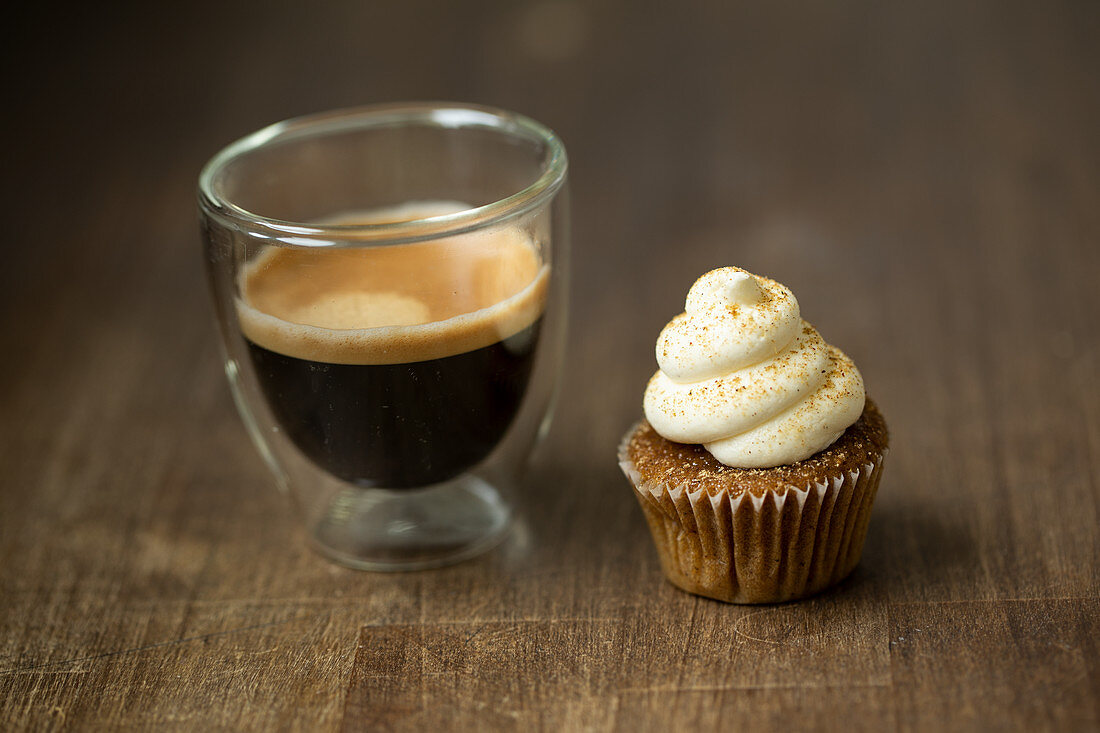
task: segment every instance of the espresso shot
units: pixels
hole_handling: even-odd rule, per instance
[[[408,489],[451,480],[484,460],[500,442],[518,413],[530,380],[546,298],[548,271],[533,240],[519,227],[501,228],[421,243],[375,247],[304,249],[270,248],[243,269],[237,313],[258,382],[279,427],[310,461],[334,476],[364,488]]]

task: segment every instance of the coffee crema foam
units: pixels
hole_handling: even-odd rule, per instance
[[[237,310],[242,331],[248,340],[271,351],[306,360],[338,364],[380,365],[423,361],[466,353],[501,341],[530,326],[543,314],[550,274],[529,235],[517,227],[508,226],[419,243],[361,248],[270,248],[242,269]],[[329,219],[328,224],[376,224],[430,217],[469,208],[452,202],[426,202]]]

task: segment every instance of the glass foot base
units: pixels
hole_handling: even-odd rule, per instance
[[[446,483],[422,489],[401,490],[347,488],[336,495],[310,533],[313,546],[323,554],[341,564],[358,569],[377,571],[405,571],[443,566],[471,558],[492,548],[504,538],[511,523],[511,512],[497,490],[484,480],[469,474]]]

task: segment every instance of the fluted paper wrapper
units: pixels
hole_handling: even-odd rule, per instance
[[[841,581],[854,569],[859,560],[880,478],[884,454],[846,474],[825,477],[807,487],[783,486],[757,497],[746,491],[732,496],[727,490],[712,496],[702,489],[690,493],[679,487],[644,481],[626,453],[631,431],[619,450],[620,465],[633,487],[650,527],[664,573],[671,582],[686,591],[732,603],[773,603],[807,597]]]

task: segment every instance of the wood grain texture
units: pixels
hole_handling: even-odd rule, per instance
[[[1100,728],[1100,291],[1099,9],[1092,3],[751,4],[685,3],[663,8],[620,0],[410,3],[206,4],[21,7],[9,20],[29,40],[5,75],[12,101],[3,191],[9,222],[0,281],[0,595],[0,728],[650,730],[751,727],[755,730],[1080,730]],[[315,557],[247,439],[226,390],[199,251],[193,188],[201,163],[226,142],[274,120],[328,108],[401,99],[458,99],[519,110],[556,128],[570,150],[574,232],[572,331],[557,424],[534,465],[516,532],[495,552],[455,568],[399,575],[358,574]],[[793,288],[809,321],[854,358],[891,427],[892,447],[859,569],[837,589],[803,603],[748,609],[691,597],[663,582],[641,513],[615,464],[615,445],[637,417],[656,335],[699,273],[729,263],[772,276]]]

